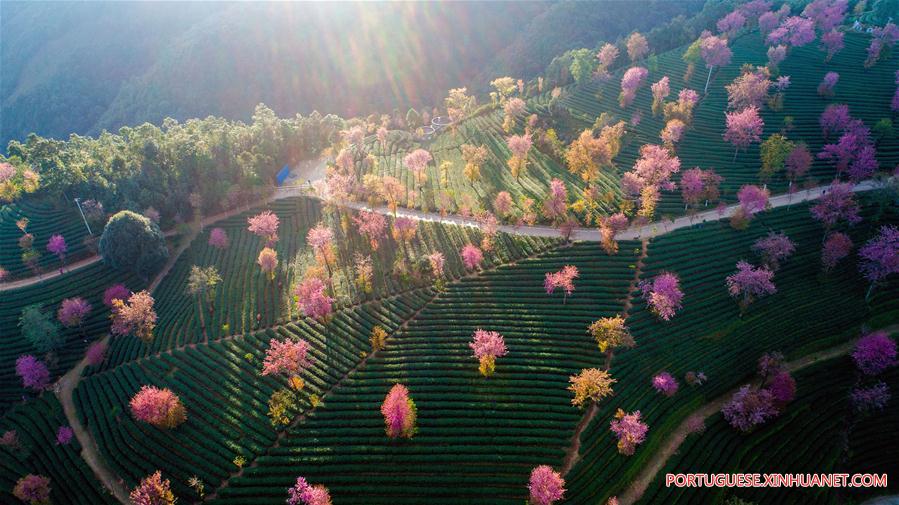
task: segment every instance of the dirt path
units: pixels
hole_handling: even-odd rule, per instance
[[[560,473],[563,477],[567,475],[580,458],[581,436],[595,417],[598,412],[598,407],[596,403],[592,402],[582,417],[578,424],[572,437],[571,444],[567,450]],[[649,239],[645,238],[641,240],[641,251],[634,270],[634,275],[628,287],[623,305],[624,309],[622,315],[626,320],[632,307],[631,295],[638,285],[645,259],[648,254],[648,247]],[[605,364],[605,369],[609,371],[613,358],[614,350],[608,349]]]
[[[61,403],[67,420],[82,448],[81,456],[91,469],[106,489],[110,491],[117,500],[124,504],[129,503],[129,493],[124,483],[108,468],[103,460],[96,442],[89,431],[82,425],[73,400],[73,392],[80,380],[83,370],[88,365],[86,356],[72,369],[58,380],[56,387],[56,394]],[[106,342],[110,339],[108,335],[100,341]]]
[[[738,387],[705,404],[684,420],[666,439],[657,451],[642,468],[640,472],[623,494],[618,497],[619,503],[623,505],[630,505],[638,501],[657,475],[664,467],[668,460],[675,454],[690,432],[689,426],[691,419],[698,417],[705,420],[714,415],[727,403],[739,387]],[[853,347],[855,341],[851,341],[807,355],[785,364],[786,369],[792,373],[812,365],[847,354]],[[899,325],[893,325],[883,329],[889,333],[896,333],[899,329]]]

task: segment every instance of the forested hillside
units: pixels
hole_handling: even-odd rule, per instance
[[[697,9],[702,2],[664,2],[649,15],[617,12],[626,3],[609,1],[609,8],[573,9],[571,4],[554,2],[403,4],[325,3],[272,4],[172,3],[164,10],[147,3],[42,3],[2,2],[1,11],[3,42],[0,60],[3,66],[1,143],[24,138],[29,132],[62,139],[72,133],[91,134],[148,121],[158,125],[166,116],[182,120],[211,115],[247,120],[258,102],[267,103],[281,118],[318,111],[349,116],[440,104],[447,88],[462,86],[485,88],[487,79],[508,68],[531,74],[543,69],[555,55],[568,49],[615,38]]]

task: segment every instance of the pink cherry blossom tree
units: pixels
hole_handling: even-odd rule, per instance
[[[295,291],[298,307],[304,316],[312,318],[321,322],[326,320],[331,314],[333,310],[333,303],[335,300],[326,294],[326,285],[322,280],[316,277],[309,277],[297,285]]]
[[[821,49],[826,52],[825,62],[829,62],[832,58],[835,55],[844,48],[844,33],[833,29],[832,31],[828,32],[821,36]]]
[[[305,340],[301,339],[295,340],[288,339],[281,341],[275,339],[271,339],[263,363],[262,375],[277,375],[281,374],[289,376],[299,375],[300,373],[311,365],[311,358],[309,354],[312,346]]]
[[[550,183],[549,190],[546,198],[543,203],[543,215],[548,219],[555,222],[562,222],[567,214],[568,202],[568,193],[564,182],[557,178],[553,178]]]
[[[652,387],[658,392],[668,397],[673,396],[677,391],[679,387],[677,380],[672,375],[666,371],[664,371],[652,377]]]
[[[322,223],[319,223],[318,225],[310,229],[307,233],[306,241],[314,251],[317,259],[325,265],[328,272],[329,280],[332,278],[332,268],[329,259],[331,253],[331,249],[334,239],[333,231]]]
[[[416,431],[417,410],[414,402],[410,397],[408,388],[401,384],[395,384],[386,396],[381,407],[381,412],[384,417],[386,432],[387,436],[392,439],[401,438],[412,438]]]
[[[670,93],[670,80],[668,76],[664,76],[659,80],[651,85],[651,89],[653,97],[652,110],[654,115],[658,115],[661,111],[665,99]]]
[[[466,244],[462,249],[460,254],[464,265],[467,270],[473,270],[479,268],[483,260],[483,254],[480,248],[472,244]]]
[[[633,32],[628,38],[626,42],[627,53],[630,59],[634,62],[642,58],[648,54],[649,50],[649,45],[647,40],[643,35],[638,32]]]
[[[700,53],[709,71],[706,84],[703,93],[707,93],[712,71],[714,67],[726,66],[730,63],[733,54],[728,45],[727,39],[710,35],[701,39],[700,46]],[[740,15],[734,12],[729,15]]]
[[[777,271],[781,263],[792,255],[795,251],[795,243],[787,236],[782,232],[775,232],[771,231],[766,237],[759,238],[752,246],[752,250],[760,256],[764,265],[772,271]]]
[[[724,417],[734,428],[744,432],[748,432],[758,425],[776,416],[778,412],[774,405],[772,394],[768,389],[756,389],[746,385],[738,390],[731,399],[721,410]]]
[[[121,284],[115,284],[109,287],[104,291],[103,302],[107,307],[112,308],[113,306],[113,300],[117,299],[127,301],[130,297],[132,293],[125,285],[120,283]]]
[[[208,241],[208,245],[217,249],[222,250],[227,249],[229,244],[229,239],[227,234],[225,230],[219,226],[215,228],[211,229]]]
[[[131,503],[135,505],[174,505],[176,499],[170,488],[170,481],[167,479],[162,479],[161,472],[157,471],[141,480],[138,486],[131,491],[130,496]]]
[[[424,172],[428,165],[433,159],[431,154],[427,151],[423,149],[416,149],[408,154],[403,158],[403,162],[406,167],[413,172],[416,183],[421,184],[424,180]]]
[[[301,476],[296,479],[294,486],[288,489],[288,498],[286,503],[289,505],[332,505],[332,503],[328,489],[322,485],[310,485],[304,477]]]
[[[19,500],[30,505],[50,505],[51,479],[43,475],[29,474],[18,479],[12,491],[13,495]]]
[[[843,132],[851,120],[848,106],[844,104],[832,104],[827,106],[820,116],[819,123],[822,129],[823,136],[826,138],[834,134]]]
[[[270,247],[279,239],[277,235],[279,224],[279,220],[278,216],[270,211],[265,211],[248,219],[248,230],[252,233],[266,240],[266,245]]]
[[[20,377],[25,388],[29,388],[35,391],[42,391],[48,387],[50,375],[47,366],[33,355],[22,355],[17,358],[15,365],[16,374]]]
[[[91,311],[91,304],[81,297],[63,299],[57,313],[58,320],[65,326],[70,328],[75,327],[81,327],[85,319]]]
[[[619,56],[619,49],[614,45],[606,42],[600,49],[597,55],[599,62],[597,73],[601,78],[606,78],[608,75],[608,71],[611,66]]]
[[[800,142],[790,152],[785,160],[786,174],[790,182],[790,188],[798,180],[806,175],[812,163],[812,156],[808,148],[805,144]]]
[[[186,421],[186,411],[178,396],[168,388],[160,388],[144,385],[132,398],[129,404],[132,416],[137,420],[148,423],[159,428],[173,428]]]
[[[734,10],[717,21],[716,26],[718,32],[727,36],[731,37],[746,25],[747,20],[745,15],[739,10]]]
[[[749,106],[742,110],[730,113],[726,113],[726,131],[723,136],[725,140],[732,144],[735,148],[734,161],[740,149],[746,149],[750,144],[759,142],[764,127],[764,123],[759,113],[759,109],[754,106]]]
[[[578,278],[579,272],[576,266],[572,265],[567,265],[557,272],[547,272],[545,276],[544,287],[546,291],[550,295],[554,293],[556,289],[560,289],[564,292],[563,303],[567,303],[567,297],[571,295],[575,289],[574,284],[574,279]]]
[[[854,246],[853,242],[848,235],[840,232],[836,232],[828,235],[823,245],[821,258],[823,267],[825,272],[829,271],[835,267],[841,260],[849,255]]]
[[[154,306],[156,300],[145,290],[131,295],[127,300],[113,299],[111,332],[116,335],[123,335],[133,334],[139,338],[145,343],[149,343],[153,338],[153,333],[157,320],[157,316]]]
[[[509,192],[505,191],[499,191],[494,199],[493,206],[496,215],[501,218],[509,218],[513,204],[512,198]]]
[[[787,47],[784,45],[776,45],[768,48],[767,52],[768,62],[768,66],[769,70],[773,72],[777,70],[781,62],[786,58],[787,52]]]
[[[640,283],[643,298],[646,302],[651,312],[664,321],[669,321],[682,307],[683,293],[680,288],[679,279],[676,275],[670,272],[663,272],[657,276],[651,281],[644,281]]]
[[[105,359],[108,346],[105,342],[99,341],[94,341],[88,348],[86,352],[86,357],[87,361],[90,366],[99,366]]]
[[[827,72],[819,85],[817,89],[817,93],[821,96],[833,96],[834,92],[834,88],[839,80],[840,75],[836,72],[831,71]]]
[[[65,257],[67,250],[67,245],[63,236],[59,234],[55,234],[50,237],[46,247],[48,252],[56,255],[60,261],[60,273],[62,273],[65,262]]]
[[[875,286],[891,275],[899,273],[899,230],[896,226],[888,225],[881,228],[879,234],[867,242],[859,251],[860,262],[859,269],[871,285],[865,299],[869,298]]]
[[[827,231],[842,223],[848,226],[853,226],[861,221],[860,208],[854,197],[851,184],[843,183],[835,180],[818,201],[810,209],[811,214],[814,219],[821,222]]]
[[[620,454],[629,456],[634,454],[636,446],[644,442],[648,431],[648,425],[641,420],[641,414],[639,410],[630,413],[626,413],[619,408],[614,419],[610,423],[610,428],[612,432],[618,439],[618,450]]]
[[[621,81],[621,92],[619,96],[619,104],[622,109],[627,108],[633,101],[636,95],[637,90],[643,85],[648,75],[648,70],[643,67],[630,67],[624,74]]]
[[[736,266],[738,271],[726,278],[726,285],[731,296],[737,300],[741,310],[741,316],[749,306],[756,300],[765,296],[776,293],[776,288],[772,281],[773,275],[772,271],[764,267],[755,267],[744,261],[739,261]]]
[[[888,368],[896,364],[897,349],[896,342],[887,335],[886,331],[876,331],[865,335],[859,339],[852,354],[852,357],[858,369],[866,375],[872,376],[880,374]]]
[[[353,219],[357,226],[359,233],[369,240],[372,250],[377,250],[380,242],[386,235],[387,220],[384,216],[375,212],[361,211]]]
[[[547,465],[541,465],[534,468],[530,475],[528,487],[529,494],[528,505],[552,505],[564,497],[565,489],[565,482],[560,474]]]
[[[512,156],[508,161],[508,165],[513,176],[518,180],[521,172],[525,170],[527,162],[527,157],[532,145],[532,138],[526,133],[522,135],[512,135],[507,140],[507,144]]]
[[[503,337],[499,332],[493,331],[488,331],[478,328],[473,334],[472,342],[469,343],[469,347],[473,350],[475,358],[479,359],[479,371],[484,377],[488,377],[494,373],[495,369],[495,361],[497,357],[505,356],[508,352]]]
[[[68,426],[60,426],[57,431],[56,440],[57,445],[68,445],[71,441],[74,435],[74,432],[72,428]]]
[[[766,39],[767,43],[772,45],[781,44],[786,44],[795,47],[801,47],[815,40],[815,24],[812,20],[798,16],[793,16],[785,19],[780,26],[769,33]]]

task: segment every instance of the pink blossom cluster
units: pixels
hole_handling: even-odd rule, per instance
[[[744,432],[751,431],[754,427],[775,417],[778,413],[771,392],[767,389],[756,389],[746,385],[738,390],[727,404],[721,409],[723,416],[733,427]]]
[[[130,297],[132,293],[124,284],[118,283],[120,284],[115,284],[109,287],[104,291],[103,302],[107,307],[113,307],[113,300],[119,299],[117,300],[127,301]]]
[[[723,136],[724,140],[732,144],[737,150],[742,149],[746,149],[749,145],[760,141],[764,126],[764,122],[759,114],[759,109],[755,106],[749,106],[739,111],[735,112],[726,113],[726,130]]]
[[[13,494],[17,499],[30,505],[45,505],[50,503],[50,478],[42,475],[29,474],[20,478],[13,489]]]
[[[293,375],[297,375],[312,364],[309,354],[311,346],[307,341],[302,339],[294,340],[287,339],[282,341],[275,339],[271,339],[263,363],[262,375],[276,375],[280,374]]]
[[[710,35],[701,39],[700,46],[700,53],[707,67],[724,66],[728,65],[731,61],[733,55],[732,51],[728,46],[728,42],[726,38],[719,37]],[[730,13],[732,15],[738,13]]]
[[[334,299],[326,294],[326,285],[322,280],[316,277],[311,277],[301,282],[296,288],[295,291],[298,307],[305,316],[321,321],[328,317],[332,313]]]
[[[386,217],[379,213],[364,211],[360,211],[358,215],[353,218],[359,232],[370,241],[372,248],[376,250],[380,241],[385,235],[387,224]]]
[[[164,425],[173,413],[177,410],[181,408],[180,400],[176,394],[167,388],[160,388],[144,385],[132,398],[129,404],[132,416],[137,420],[149,423],[155,425]]]
[[[64,257],[64,256],[67,251],[67,245],[65,240],[63,236],[59,234],[55,234],[50,237],[46,246],[47,251],[60,257],[60,258]]]
[[[825,241],[822,250],[822,261],[825,271],[828,271],[835,267],[842,259],[849,255],[854,245],[849,236],[841,232],[834,232],[829,235]]]
[[[504,356],[508,353],[503,337],[499,332],[493,331],[489,331],[478,328],[473,334],[473,340],[469,343],[469,347],[474,351],[474,357],[481,359],[485,357],[494,358]]]
[[[329,492],[323,485],[311,485],[301,476],[296,479],[294,486],[288,489],[288,498],[286,503],[289,505],[330,505],[332,503]]]
[[[760,238],[753,243],[752,250],[761,256],[763,263],[772,270],[777,270],[781,262],[791,256],[795,251],[795,243],[787,236],[782,232],[775,232],[771,231],[767,236]]]
[[[780,26],[769,33],[766,40],[769,45],[785,44],[797,47],[803,46],[815,40],[815,24],[812,20],[798,16],[793,16],[785,19]]]
[[[387,436],[393,438],[411,438],[414,434],[416,430],[416,407],[409,395],[409,390],[403,384],[395,384],[391,389],[385,398],[381,407],[381,412],[384,417]]]
[[[651,312],[664,321],[669,321],[682,307],[683,293],[680,288],[678,275],[668,272],[664,272],[657,276],[650,282],[641,282],[640,287],[642,291],[642,297],[647,303]]]
[[[461,251],[461,258],[466,269],[473,270],[479,267],[483,260],[483,254],[480,248],[472,244],[466,244]]]
[[[729,13],[722,18],[718,20],[716,26],[719,33],[726,34],[732,34],[741,29],[746,25],[747,20],[744,14],[738,9]]]
[[[73,327],[81,325],[85,318],[90,312],[92,308],[90,303],[80,297],[75,297],[62,300],[57,313],[58,320],[66,327]]]
[[[534,468],[530,475],[528,487],[529,493],[528,505],[551,505],[563,498],[565,491],[565,482],[560,474],[547,465],[541,465]]]
[[[637,91],[643,84],[648,75],[648,70],[643,67],[630,67],[624,74],[621,81],[621,93],[619,101],[622,108],[628,107],[634,100]]]
[[[68,426],[60,426],[57,431],[56,440],[57,445],[68,445],[71,441],[74,435],[74,432],[72,428]]]
[[[776,293],[776,288],[772,281],[773,276],[773,272],[767,268],[763,267],[755,267],[744,261],[739,261],[736,266],[738,271],[726,278],[726,284],[729,292],[732,297],[741,299],[743,305],[748,305],[755,299]]]
[[[832,96],[834,93],[834,88],[839,80],[840,75],[836,72],[831,71],[827,72],[819,85],[817,89],[818,94],[822,96]]]
[[[100,341],[95,341],[87,348],[86,355],[87,361],[90,366],[98,366],[104,361],[108,347],[107,343]]]
[[[435,277],[439,278],[443,276],[445,267],[445,259],[444,255],[440,252],[435,252],[427,256],[431,271]]]
[[[835,180],[821,197],[816,204],[811,207],[810,211],[813,218],[819,221],[829,229],[841,222],[851,226],[859,223],[862,219],[860,215],[860,208],[854,197],[852,184],[839,182]]]
[[[652,387],[658,392],[668,397],[673,396],[677,391],[679,386],[677,380],[669,373],[666,371],[655,375],[652,379]]]
[[[508,147],[513,156],[519,159],[525,159],[532,146],[532,140],[530,136],[526,134],[520,135],[512,135],[507,140]]]
[[[270,244],[277,241],[277,235],[279,224],[279,220],[278,216],[270,211],[265,211],[257,215],[248,218],[248,230],[256,235],[266,239]]]
[[[32,389],[36,391],[44,390],[48,387],[50,375],[47,366],[33,355],[22,355],[17,358],[15,365],[16,374],[22,379],[23,387]]]
[[[616,418],[610,422],[610,428],[612,432],[618,439],[618,449],[621,454],[627,455],[631,455],[635,452],[636,446],[644,442],[648,431],[648,425],[641,420],[641,414],[639,410],[629,413],[625,413],[619,410]]]
[[[746,216],[751,216],[766,209],[768,205],[768,200],[770,195],[770,191],[755,185],[744,185],[738,191],[737,195],[741,210]]]
[[[229,239],[227,234],[225,230],[220,227],[216,227],[211,230],[209,235],[208,244],[212,247],[222,250],[227,248],[229,244]]]
[[[852,354],[852,357],[858,369],[863,373],[867,375],[878,375],[890,367],[896,364],[897,349],[896,342],[884,331],[876,331],[863,336],[859,339]]]
[[[579,276],[579,272],[576,266],[572,265],[567,265],[557,272],[547,272],[545,276],[544,288],[548,294],[552,294],[556,289],[560,289],[564,291],[566,297],[571,295],[575,289],[574,284],[574,280]]]
[[[876,283],[893,274],[899,273],[899,228],[890,225],[882,227],[878,235],[867,242],[858,252],[861,259],[859,268],[865,277],[872,283]]]

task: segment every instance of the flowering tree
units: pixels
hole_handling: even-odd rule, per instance
[[[387,220],[383,215],[375,212],[361,211],[353,219],[357,226],[359,233],[369,240],[372,250],[378,250],[380,240],[384,238],[387,225]]]
[[[483,254],[480,248],[471,244],[466,244],[461,251],[461,255],[465,269],[472,270],[479,268],[483,260]]]
[[[787,177],[790,181],[791,186],[799,179],[805,176],[811,166],[812,161],[812,157],[808,148],[805,144],[800,142],[789,153],[784,163]]]
[[[526,107],[525,101],[517,97],[515,97],[508,100],[503,106],[504,116],[503,130],[507,133],[511,132],[514,126],[516,119],[525,113]]]
[[[257,259],[257,262],[262,272],[268,276],[270,281],[274,280],[276,270],[278,263],[277,252],[269,247],[265,247],[260,252]]]
[[[84,320],[90,312],[92,307],[86,300],[80,297],[63,299],[57,313],[57,318],[64,326],[69,327],[81,326]]]
[[[568,195],[566,185],[559,179],[553,178],[550,183],[549,191],[546,198],[543,203],[543,214],[547,219],[558,222],[562,221],[567,214],[568,200]]]
[[[855,409],[861,412],[870,412],[884,409],[891,397],[889,386],[881,380],[869,387],[857,387],[852,390],[850,398]]]
[[[826,192],[810,210],[812,217],[822,223],[826,230],[830,230],[839,223],[844,223],[849,226],[859,223],[862,219],[859,214],[860,208],[853,196],[852,184],[841,183],[835,180],[831,185],[830,190]]]
[[[229,244],[229,239],[227,234],[225,230],[221,227],[217,227],[210,230],[208,245],[217,249],[222,250],[227,249]]]
[[[599,61],[597,72],[600,77],[604,77],[608,76],[608,70],[610,67],[619,56],[619,50],[614,44],[607,43],[602,46],[597,54],[597,58]]]
[[[787,52],[787,47],[784,45],[775,46],[769,47],[767,51],[768,63],[768,67],[769,71],[774,72],[778,69],[780,63],[786,58]]]
[[[745,185],[740,188],[737,195],[740,205],[740,209],[747,218],[751,218],[754,215],[766,209],[768,205],[768,201],[770,194],[769,190],[753,185]]]
[[[597,403],[613,393],[612,384],[617,382],[607,371],[594,368],[584,369],[578,375],[570,377],[570,385],[567,389],[575,395],[571,401],[572,404],[579,407],[584,407],[586,403],[591,402]]]
[[[167,388],[160,388],[144,385],[132,398],[129,404],[132,416],[137,420],[148,423],[159,428],[173,428],[186,421],[186,410],[177,395]]]
[[[296,479],[294,486],[288,489],[288,498],[286,502],[289,505],[331,505],[332,503],[328,489],[322,485],[311,486],[304,477],[301,476]]]
[[[754,242],[751,249],[760,256],[765,267],[773,271],[778,270],[781,262],[791,256],[795,250],[795,243],[787,236],[782,232],[772,232],[765,237],[760,238]]]
[[[278,216],[270,211],[265,211],[248,219],[248,230],[252,233],[262,238],[266,239],[267,246],[270,246],[279,239],[277,235],[279,224],[279,220]]]
[[[838,174],[847,170],[850,180],[857,182],[872,176],[879,166],[875,156],[876,151],[871,135],[870,129],[860,120],[850,119],[842,125],[842,134],[837,141],[824,145],[821,151],[817,155],[819,159],[834,160]],[[822,114],[822,125],[825,118]],[[825,110],[826,115],[829,110]]]
[[[716,26],[718,32],[728,36],[732,36],[746,25],[747,20],[745,15],[739,10],[734,10],[717,21]]]
[[[797,47],[803,46],[815,40],[815,24],[812,20],[797,16],[793,16],[785,19],[780,26],[769,33],[766,40],[769,45],[785,44]]]
[[[113,306],[113,301],[117,299],[127,301],[133,293],[123,284],[119,283],[120,284],[115,284],[109,287],[104,291],[103,302],[107,307],[112,308]]]
[[[867,52],[867,57],[864,63],[865,68],[869,68],[875,64],[879,60],[884,48],[891,48],[899,38],[899,28],[894,23],[890,22],[882,27],[875,27],[872,31],[872,37]]]
[[[648,425],[641,421],[641,414],[639,410],[631,413],[626,413],[622,410],[618,409],[614,420],[610,422],[610,428],[612,432],[618,439],[618,450],[620,454],[627,455],[633,455],[637,446],[645,441],[645,438],[648,431]]]
[[[664,100],[670,93],[670,81],[668,76],[663,76],[660,80],[651,85],[651,89],[653,97],[652,110],[654,115],[657,115],[661,112]]]
[[[471,184],[480,179],[480,168],[489,156],[489,152],[486,146],[477,146],[466,144],[461,145],[462,157],[465,162],[464,174]]]
[[[814,0],[805,7],[802,13],[803,16],[814,21],[817,28],[823,32],[827,32],[833,29],[842,23],[845,16],[848,2],[845,0]]]
[[[263,363],[262,375],[276,375],[281,374],[289,376],[298,375],[312,364],[309,354],[311,347],[307,341],[302,339],[294,340],[289,339],[281,341],[275,339],[271,339]]]
[[[773,272],[765,267],[754,267],[750,264],[744,261],[739,261],[736,266],[738,271],[726,278],[726,285],[731,296],[738,300],[741,310],[741,316],[745,311],[749,305],[759,298],[776,293],[776,288],[772,282]]]
[[[392,439],[399,438],[411,438],[417,430],[416,426],[417,410],[414,401],[410,398],[408,389],[403,384],[395,384],[386,396],[381,407],[381,412],[384,417],[387,436]]]
[[[707,93],[709,83],[712,71],[714,67],[726,66],[730,63],[733,54],[728,45],[727,39],[709,35],[701,39],[700,46],[701,55],[709,71],[706,84],[703,93]],[[729,15],[734,15],[739,13],[734,12]]]
[[[408,154],[403,158],[403,162],[406,167],[413,172],[416,183],[421,184],[424,180],[424,171],[433,158],[429,152],[423,149],[416,149]]]
[[[832,31],[828,32],[821,36],[821,49],[826,52],[825,62],[829,62],[832,58],[832,57],[844,48],[844,33],[833,29]]]
[[[33,355],[22,355],[17,358],[15,366],[16,374],[20,377],[25,388],[29,388],[35,391],[42,391],[48,387],[50,375],[47,366]]]
[[[510,215],[513,203],[510,193],[506,191],[499,191],[494,199],[493,206],[496,215],[502,218],[506,218]]]
[[[13,495],[18,499],[30,505],[50,505],[50,478],[42,475],[29,474],[19,478],[13,490]]]
[[[634,339],[627,326],[623,317],[617,315],[613,317],[602,318],[593,322],[588,328],[587,332],[594,337],[601,352],[606,353],[618,347],[634,347],[635,343]]]
[[[687,125],[679,119],[671,119],[666,124],[660,135],[661,139],[667,148],[674,150],[674,144],[678,143],[682,138],[687,128]]]
[[[600,222],[601,244],[604,251],[610,255],[616,254],[618,250],[618,245],[615,239],[616,234],[628,228],[628,218],[621,211],[610,216],[601,218]]]
[[[444,274],[445,263],[445,259],[444,254],[438,251],[430,254],[427,257],[431,271],[434,276],[438,280],[442,278]]]
[[[817,93],[821,96],[833,96],[834,92],[834,88],[839,80],[840,75],[836,72],[831,71],[827,72],[819,85],[817,89]]]
[[[837,265],[839,261],[848,256],[854,246],[853,242],[846,234],[839,232],[828,234],[828,236],[824,243],[822,250],[822,262],[825,272],[829,271]]]
[[[328,271],[329,279],[332,277],[332,271],[329,259],[334,238],[333,231],[322,223],[319,223],[318,225],[310,229],[307,233],[306,241],[313,250],[318,260],[324,263]]]
[[[866,375],[877,375],[896,364],[897,348],[895,341],[891,339],[885,331],[875,331],[860,338],[856,344],[852,357],[859,370]]]
[[[728,94],[728,108],[739,111],[749,107],[755,107],[760,110],[768,100],[769,96],[769,90],[775,85],[770,79],[770,73],[766,67],[745,67],[740,75],[731,83],[725,86]]]
[[[504,339],[500,333],[495,331],[488,331],[478,328],[473,334],[473,340],[469,343],[469,347],[473,350],[475,358],[479,359],[479,371],[485,377],[492,375],[495,370],[495,359],[506,355],[508,351],[505,344]]]
[[[518,180],[521,172],[526,168],[527,160],[527,156],[532,146],[532,139],[529,134],[513,135],[507,139],[507,144],[512,156],[507,162],[513,176]]]
[[[57,431],[56,440],[56,445],[68,445],[71,441],[74,435],[74,432],[72,428],[68,426],[60,426]]]
[[[683,172],[680,182],[681,194],[686,207],[691,206],[696,207],[702,199],[707,202],[712,201],[717,201],[720,195],[719,190],[720,184],[724,179],[713,170],[702,170],[697,167]]]
[[[796,385],[795,381],[788,371],[782,370],[777,373],[772,379],[767,389],[771,394],[772,401],[774,406],[778,411],[782,411],[786,404],[792,402],[795,397]]]
[[[176,499],[170,488],[170,481],[167,479],[162,479],[161,472],[157,471],[141,480],[140,484],[130,492],[130,497],[131,503],[135,505],[174,505]]]
[[[146,343],[150,342],[153,338],[153,332],[157,319],[157,315],[154,308],[155,299],[146,291],[141,291],[130,296],[127,303],[119,298],[113,300],[111,333],[124,336],[132,333]]]
[[[552,505],[563,498],[565,491],[565,482],[560,474],[547,465],[541,465],[534,468],[530,475],[528,487],[529,492],[528,505]]]
[[[657,276],[650,282],[641,282],[640,285],[642,292],[642,296],[647,303],[651,312],[664,321],[669,321],[682,307],[683,292],[681,290],[679,284],[679,278],[675,274],[668,272],[663,272]]]
[[[848,106],[844,104],[832,104],[827,106],[820,116],[818,120],[825,138],[833,134],[842,132],[850,122],[851,118]]]
[[[668,397],[673,396],[677,391],[679,386],[677,381],[671,374],[666,371],[664,371],[652,377],[652,387],[658,392]]]
[[[745,149],[751,144],[760,141],[761,135],[765,124],[759,114],[758,108],[754,106],[750,106],[738,112],[726,113],[726,131],[723,136],[725,140],[732,144],[735,148],[734,161],[740,149]]]
[[[721,410],[726,420],[735,428],[748,433],[756,426],[776,416],[778,412],[774,405],[772,394],[768,389],[755,389],[746,384],[738,390],[727,404]]]
[[[627,38],[626,45],[628,55],[631,60],[634,61],[641,59],[649,52],[649,45],[647,40],[643,35],[638,32],[634,32]]]
[[[860,249],[859,254],[861,261],[859,265],[860,270],[871,284],[867,296],[869,298],[876,284],[890,275],[899,273],[899,229],[895,226],[882,226],[879,235],[871,239]]]
[[[59,234],[55,234],[50,237],[46,246],[48,252],[56,255],[60,261],[60,273],[62,273],[65,262],[65,257],[67,250],[67,245],[63,236]]]
[[[334,299],[330,297],[325,293],[326,289],[325,283],[320,279],[316,277],[309,277],[296,286],[295,293],[299,310],[306,316],[321,321],[326,320],[333,310],[333,305]]]
[[[658,145],[647,144],[641,147],[640,156],[635,163],[632,176],[641,188],[651,186],[667,190],[675,189],[675,184],[670,180],[672,175],[679,172],[681,163],[677,156],[672,156],[668,150]]]
[[[86,355],[87,363],[91,366],[98,366],[104,361],[108,347],[107,343],[100,341],[95,341],[87,348]]]
[[[619,104],[621,108],[627,108],[634,100],[637,90],[643,85],[648,74],[648,70],[643,67],[630,67],[624,74],[621,81],[621,92],[619,98]]]
[[[575,288],[573,282],[579,275],[577,267],[573,265],[567,265],[557,272],[547,272],[545,276],[544,287],[547,293],[551,295],[558,287],[564,291],[563,303],[567,302],[567,296],[571,295]]]

